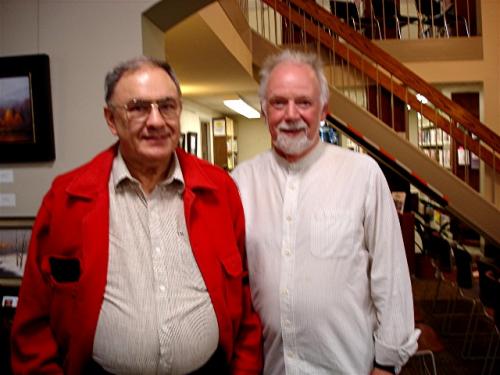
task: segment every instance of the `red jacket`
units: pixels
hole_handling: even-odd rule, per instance
[[[93,342],[107,277],[109,212],[108,182],[117,146],[100,153],[90,162],[55,179],[50,190],[44,198],[34,225],[18,306],[12,329],[12,362],[14,374],[51,373],[79,374],[92,356]],[[244,216],[237,189],[226,172],[177,149],[177,153],[185,182],[183,200],[187,227],[193,253],[205,282],[216,314],[219,327],[219,344],[224,350],[234,374],[260,374],[262,362],[261,333],[260,321],[251,304],[244,248]],[[51,272],[51,262],[55,259],[79,259],[80,275],[78,281],[58,283]]]

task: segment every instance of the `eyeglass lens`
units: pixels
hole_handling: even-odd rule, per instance
[[[153,107],[156,106],[161,115],[165,118],[171,118],[176,116],[178,111],[179,105],[176,99],[170,98],[166,98],[155,101],[153,101],[138,99],[134,99],[125,105],[125,109],[126,109],[129,120],[143,120],[148,117]]]

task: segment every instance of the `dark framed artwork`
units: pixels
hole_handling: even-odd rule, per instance
[[[0,285],[19,285],[23,275],[34,219],[32,218],[0,218]]]
[[[55,160],[55,153],[50,78],[49,56],[44,54],[6,57],[0,57],[0,163],[34,162],[51,161]]]
[[[187,135],[187,152],[188,152],[192,154],[197,155],[197,142],[198,134],[195,132],[188,132]]]
[[[186,150],[186,135],[185,133],[181,133],[180,135],[179,142],[179,147],[184,150]]]

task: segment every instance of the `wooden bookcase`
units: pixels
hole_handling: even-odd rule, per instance
[[[237,155],[238,151],[237,138],[234,131],[234,123],[232,119],[227,117],[217,118],[212,119],[213,148],[214,150],[214,163],[228,171],[233,170],[237,163]]]

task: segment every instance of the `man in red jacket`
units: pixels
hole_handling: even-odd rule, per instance
[[[250,299],[244,242],[244,217],[237,189],[230,178],[224,171],[178,149],[180,133],[181,94],[179,84],[169,64],[142,57],[119,65],[107,75],[105,118],[112,133],[118,137],[118,143],[79,168],[56,178],[43,201],[35,222],[17,310],[12,329],[12,365],[15,373],[88,374],[104,373],[129,374],[258,374],[261,370],[261,326]]]

